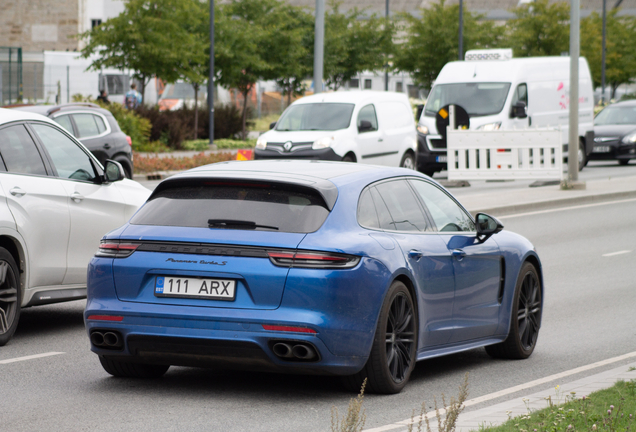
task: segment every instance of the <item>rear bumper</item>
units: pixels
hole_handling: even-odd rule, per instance
[[[367,356],[337,356],[332,354],[322,340],[319,333],[315,334],[280,332],[264,330],[260,323],[241,321],[201,320],[186,322],[182,319],[166,316],[157,319],[158,314],[146,315],[137,308],[134,315],[127,313],[125,305],[119,311],[109,307],[108,315],[124,316],[121,322],[94,321],[86,319],[91,315],[104,315],[103,309],[95,311],[89,303],[85,312],[86,329],[89,335],[94,330],[118,332],[122,336],[123,349],[108,349],[97,347],[91,344],[91,349],[94,353],[123,361],[151,364],[161,364],[194,367],[210,367],[291,373],[330,375],[349,375],[357,372],[366,364]],[[272,346],[274,342],[302,343],[312,347],[319,353],[315,361],[286,360],[278,357],[273,353]],[[277,324],[281,325],[281,321],[275,320]]]

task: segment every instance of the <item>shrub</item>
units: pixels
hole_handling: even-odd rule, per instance
[[[158,107],[149,107],[141,106],[135,110],[141,116],[149,120],[152,125],[150,133],[150,141],[159,141],[174,149],[181,149],[184,141],[194,139],[194,122],[195,112],[194,108],[185,107],[172,111],[160,111]],[[215,132],[215,139],[230,138],[237,134],[241,131],[241,117],[240,112],[234,105],[220,105],[215,107],[215,122],[214,126]],[[198,108],[198,128],[197,139],[209,139],[209,115],[207,106]]]

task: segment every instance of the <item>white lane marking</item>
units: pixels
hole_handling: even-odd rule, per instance
[[[534,387],[543,384],[563,378],[589,370],[631,358],[636,357],[636,352],[632,352],[626,354],[569,370],[532,381],[479,397],[469,400],[464,403],[466,407],[474,405]],[[365,432],[381,432],[399,428],[411,424],[411,418],[395,423],[371,429],[365,429]],[[425,417],[431,418],[435,418],[435,413],[431,412]],[[440,409],[440,416],[445,414],[445,409]],[[414,418],[415,423],[419,421],[419,415]]]
[[[543,210],[531,212],[521,213],[503,216],[496,218],[501,219],[519,217],[548,213],[560,211],[579,209],[586,208],[601,206],[606,205],[616,204],[636,201],[636,199],[627,199],[621,200],[604,202],[596,203],[586,204],[575,206],[566,207],[550,209]]]
[[[30,360],[57,355],[66,354],[63,352],[47,352],[49,353],[44,353],[40,354],[21,357],[11,359],[1,360],[0,359],[0,364],[7,364],[16,362]]]
[[[622,250],[624,251],[619,251],[611,253],[607,253],[602,255],[604,257],[609,257],[623,254],[630,253],[633,251],[631,250]]]

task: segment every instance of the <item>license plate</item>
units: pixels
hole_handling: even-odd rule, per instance
[[[155,296],[160,297],[193,298],[234,301],[236,292],[236,281],[224,279],[193,278],[158,276],[155,282]]]
[[[437,156],[436,158],[436,162],[445,163],[447,162],[447,156]]]
[[[593,152],[598,153],[606,153],[610,152],[610,146],[594,146],[593,151]]]

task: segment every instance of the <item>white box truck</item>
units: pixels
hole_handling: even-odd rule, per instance
[[[494,49],[490,50],[471,50],[466,52],[465,60],[447,63],[440,72],[430,93],[418,123],[418,170],[432,176],[436,172],[446,168],[447,160],[445,134],[436,128],[436,115],[440,109],[450,104],[461,106],[468,113],[470,130],[503,130],[533,128],[558,127],[562,132],[565,158],[567,153],[569,123],[570,57],[542,57],[512,58],[512,49]],[[593,109],[594,101],[591,74],[585,58],[579,58],[579,138],[578,149],[579,169],[583,168],[593,147]]]

